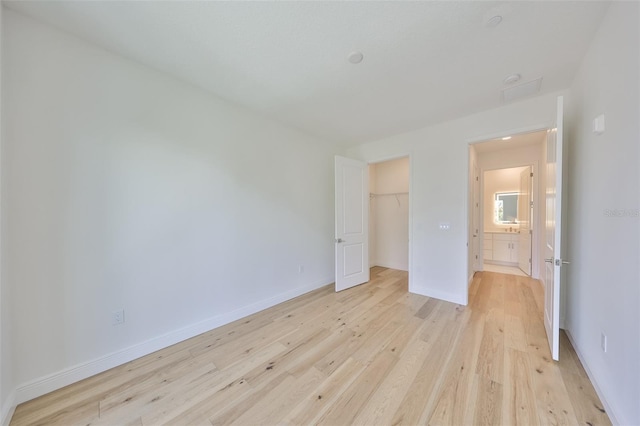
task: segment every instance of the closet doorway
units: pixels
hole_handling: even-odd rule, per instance
[[[408,271],[409,267],[409,199],[410,163],[409,156],[382,162],[369,164],[369,262],[371,267],[381,267],[404,271]]]

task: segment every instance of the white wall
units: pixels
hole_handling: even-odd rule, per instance
[[[370,221],[374,223],[376,244],[375,245],[374,265],[408,271],[408,250],[409,184],[409,158],[406,157],[370,165],[370,169],[374,170],[374,188],[371,192],[377,194],[370,202],[374,213]],[[398,194],[396,195],[383,195],[385,194]]]
[[[531,99],[433,126],[360,145],[348,151],[348,155],[372,162],[380,159],[397,157],[411,153],[412,157],[411,189],[412,193],[412,228],[410,237],[411,251],[410,291],[462,304],[467,304],[468,258],[467,244],[468,236],[468,143],[550,127],[555,115],[557,93]],[[438,225],[443,222],[451,223],[450,231],[441,231]]]
[[[265,119],[176,80],[5,9],[4,18],[2,203],[7,226],[4,230],[3,285],[11,285],[12,364],[3,364],[3,375],[12,370],[10,386],[17,386],[16,403],[223,323],[333,281],[333,158],[335,147]],[[111,312],[123,307],[126,323],[112,326]]]
[[[637,2],[613,2],[581,66],[571,89],[568,159],[569,163],[568,222],[568,259],[572,262],[567,269],[567,311],[566,326],[577,350],[609,407],[609,413],[622,425],[640,424],[640,273],[639,269],[640,219],[636,213],[640,207],[640,133],[639,129],[640,67],[639,6]],[[592,120],[600,114],[605,114],[606,132],[599,136],[592,133]],[[600,347],[601,331],[608,335],[608,350],[605,354]],[[617,211],[617,215],[608,215],[607,210]]]
[[[483,180],[484,186],[483,190],[484,232],[501,232],[508,228],[518,229],[518,225],[510,224],[506,225],[494,223],[494,197],[497,192],[520,192],[520,174],[527,167],[516,167],[514,168],[508,168],[493,170],[489,170],[485,171]]]

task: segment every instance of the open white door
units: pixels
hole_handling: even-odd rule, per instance
[[[532,209],[532,192],[531,188],[532,176],[532,169],[530,165],[520,173],[520,191],[518,197],[518,207],[517,212],[519,228],[518,249],[518,264],[520,269],[528,275],[531,275],[532,231],[531,227]]]
[[[563,116],[563,97],[559,96],[557,103],[557,120],[555,128],[548,130],[546,148],[546,204],[545,249],[545,290],[544,323],[550,347],[553,360],[559,360],[559,339],[561,268],[565,262],[561,257],[561,234],[562,178]]]
[[[367,165],[363,162],[336,156],[335,163],[335,290],[340,291],[369,281],[368,226],[368,202],[369,198]]]

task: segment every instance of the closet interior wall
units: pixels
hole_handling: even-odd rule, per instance
[[[369,247],[371,266],[381,266],[404,271],[408,271],[408,251],[409,185],[409,157],[397,159],[369,165],[370,196]]]

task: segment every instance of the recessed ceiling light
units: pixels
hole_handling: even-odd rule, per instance
[[[363,59],[363,53],[358,51],[353,51],[355,52],[350,53],[348,57],[349,62],[350,62],[353,64],[359,64]]]
[[[521,75],[516,73],[508,76],[503,80],[504,84],[512,84],[520,80],[521,76]]]
[[[503,19],[502,16],[498,15],[496,15],[487,20],[486,24],[486,27],[491,28],[495,27],[499,25]]]
[[[506,136],[508,137],[503,137],[502,140],[509,140],[513,137],[510,136]]]

